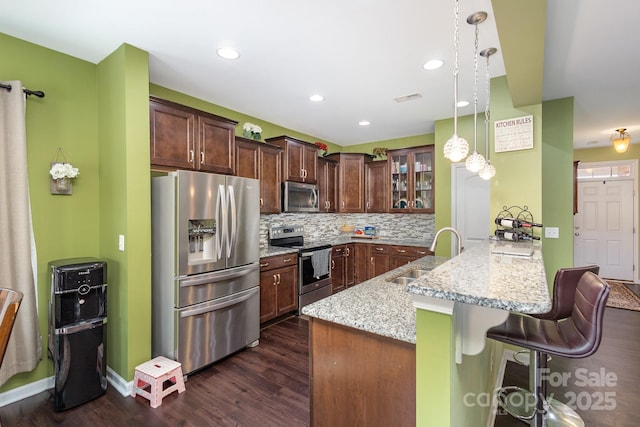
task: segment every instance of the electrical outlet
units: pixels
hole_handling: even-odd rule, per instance
[[[557,227],[545,227],[545,238],[555,238],[555,239],[559,238],[559,228]]]
[[[118,250],[120,251],[124,251],[125,249],[125,236],[123,235],[119,235],[118,242]]]

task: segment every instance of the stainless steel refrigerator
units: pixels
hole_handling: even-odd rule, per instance
[[[181,362],[184,374],[190,373],[245,347],[257,344],[259,333],[259,180],[191,171],[177,171],[164,176],[152,178],[152,356],[162,355]]]

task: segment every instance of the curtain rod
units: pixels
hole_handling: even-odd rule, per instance
[[[23,87],[23,91],[27,96],[34,95],[40,98],[41,98],[45,97],[45,93],[42,91],[33,91],[29,89]],[[12,86],[8,84],[0,83],[0,88],[3,88],[9,91],[13,90],[12,89]]]

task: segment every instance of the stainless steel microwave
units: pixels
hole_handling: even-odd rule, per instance
[[[318,187],[314,184],[291,182],[287,181],[282,184],[283,186],[283,212],[319,212],[319,204]]]

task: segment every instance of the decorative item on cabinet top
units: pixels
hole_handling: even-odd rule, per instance
[[[72,179],[75,179],[79,174],[79,169],[74,167],[71,163],[67,162],[65,155],[61,147],[59,147],[56,155],[56,159],[50,163],[50,168],[49,172],[50,176],[50,190],[51,194],[59,194],[68,195],[72,194]]]
[[[243,126],[243,137],[256,140],[261,140],[262,128],[258,125],[253,124],[248,122],[246,122]]]
[[[318,152],[321,157],[327,154],[328,154],[328,148],[327,144],[324,143],[319,141],[314,142],[314,143],[319,149],[319,151]]]

